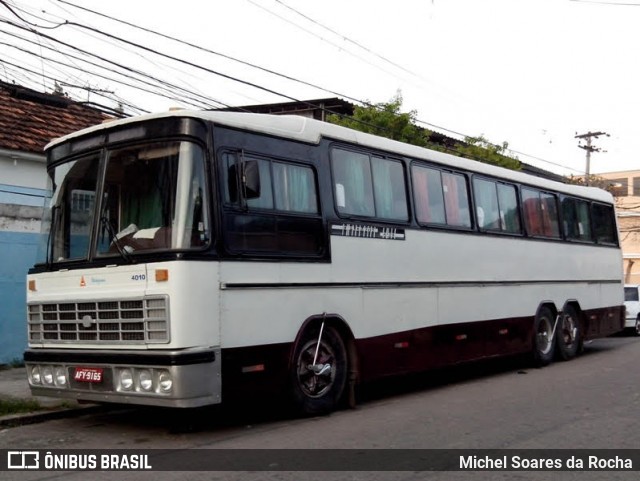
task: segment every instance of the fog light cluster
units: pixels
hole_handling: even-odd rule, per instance
[[[171,373],[167,370],[151,368],[118,368],[116,373],[117,377],[117,391],[122,392],[152,393],[159,394],[167,394],[171,393],[173,386],[173,381]]]
[[[27,367],[29,380],[30,384],[35,386],[56,387],[68,387],[67,369],[63,366],[49,365],[30,365]]]

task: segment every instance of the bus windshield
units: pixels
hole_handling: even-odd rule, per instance
[[[51,254],[54,262],[88,259],[92,254],[91,246],[95,243],[95,257],[120,256],[126,258],[137,253],[153,250],[180,250],[198,248],[208,245],[210,232],[205,191],[204,155],[201,148],[194,143],[173,141],[151,143],[107,151],[104,185],[99,185],[100,155],[94,154],[57,166],[51,174],[54,185],[50,224],[43,229],[50,230]],[[100,196],[101,202],[97,206],[96,201]],[[93,234],[96,242],[91,242]]]

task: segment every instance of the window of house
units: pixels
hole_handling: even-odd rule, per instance
[[[628,190],[629,184],[629,179],[625,177],[625,178],[608,179],[608,189],[613,195],[618,197],[623,196],[628,196],[629,194]],[[634,186],[634,192],[635,190],[635,184]]]

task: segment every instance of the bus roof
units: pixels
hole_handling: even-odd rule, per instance
[[[555,191],[613,204],[613,195],[601,189],[561,183],[524,173],[416,146],[358,131],[322,121],[295,115],[280,115],[234,112],[181,110],[161,112],[107,122],[78,131],[52,141],[44,149],[48,150],[63,142],[88,134],[145,121],[170,117],[190,117],[212,122],[216,124],[244,130],[248,130],[274,136],[287,138],[317,145],[323,138],[331,139],[373,148],[402,156],[422,159],[453,168],[496,177]]]

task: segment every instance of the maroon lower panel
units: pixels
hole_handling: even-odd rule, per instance
[[[367,381],[390,375],[427,370],[485,358],[531,352],[533,347],[533,334],[534,316],[432,326],[374,337],[355,339],[360,381]],[[223,399],[232,394],[251,395],[257,391],[267,390],[281,392],[288,387],[290,376],[290,359],[293,342],[222,350]],[[607,336],[624,329],[624,306],[615,306],[582,312],[581,321],[584,340]]]

